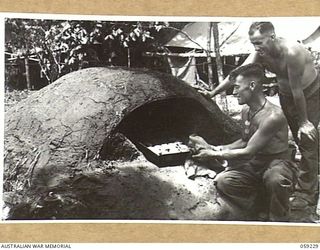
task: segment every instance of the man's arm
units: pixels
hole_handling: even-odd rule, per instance
[[[277,132],[286,122],[286,120],[284,116],[278,113],[274,113],[262,122],[257,130],[249,140],[244,148],[230,149],[224,149],[220,151],[209,150],[207,149],[201,150],[198,154],[193,156],[194,159],[203,160],[213,158],[231,159],[238,158],[246,156],[252,156],[264,148],[271,139]]]
[[[221,151],[224,150],[238,149],[246,147],[247,143],[247,142],[242,139],[240,139],[230,144],[218,146],[213,146],[216,151],[217,149]]]
[[[247,145],[247,142],[242,139],[237,140],[234,142],[230,144],[226,145],[221,145],[217,146],[211,145],[205,141],[202,137],[195,135],[190,135],[189,138],[189,142],[188,144],[191,149],[196,152],[200,150],[208,149],[217,151],[234,149],[243,148]]]
[[[302,55],[301,57],[299,50],[295,48],[289,50],[287,58],[287,64],[288,76],[289,84],[291,89],[294,102],[297,109],[297,114],[299,115],[298,120],[299,118],[299,129],[298,134],[303,133],[307,135],[311,139],[315,139],[316,135],[316,130],[312,123],[308,120],[306,103],[306,99],[303,91],[302,84],[302,76],[304,72],[305,63]]]
[[[220,93],[226,90],[231,87],[232,83],[232,82],[229,77],[229,74],[218,86],[211,91],[203,90],[199,90],[197,91],[207,97],[211,98]],[[258,62],[258,54],[255,52],[254,52],[250,54],[242,64],[241,66],[252,63]]]

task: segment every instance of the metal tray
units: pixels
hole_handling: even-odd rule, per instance
[[[165,152],[161,154],[157,153],[152,150],[150,146],[148,146],[143,143],[139,142],[137,145],[138,149],[143,153],[147,160],[148,160],[153,163],[159,167],[176,166],[180,165],[184,165],[186,158],[190,155],[190,151],[188,150],[184,150],[181,152]]]

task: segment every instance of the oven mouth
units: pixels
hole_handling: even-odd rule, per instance
[[[178,98],[168,98],[147,103],[137,108],[124,117],[115,129],[116,133],[120,133],[130,140],[141,153],[143,153],[146,159],[160,167],[181,165],[190,154],[187,150],[177,151],[177,150],[167,154],[155,154],[150,148],[157,145],[165,148],[169,145],[175,145],[177,144],[187,146],[189,135],[196,134],[205,138],[210,143],[215,145],[223,139],[222,125],[218,123],[204,106],[194,99],[185,97]]]

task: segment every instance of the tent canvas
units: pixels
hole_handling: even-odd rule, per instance
[[[193,84],[199,80],[195,63],[189,64],[190,60],[187,58],[207,57],[208,56],[206,52],[208,44],[208,33],[210,22],[194,22],[186,24],[182,29],[181,32],[177,32],[177,34],[163,46],[169,49],[169,50],[163,53],[155,53],[159,56],[164,56],[177,59],[180,58],[180,66],[181,64],[181,60],[184,61],[183,67],[178,71],[179,65],[175,60],[168,61],[173,75],[192,84]],[[219,33],[220,55],[223,56],[236,56],[247,55],[254,51],[254,48],[249,39],[248,30],[253,21],[245,20],[240,22],[219,22],[218,25]],[[289,21],[278,18],[277,20],[273,20],[272,22],[275,28],[275,32],[278,37],[283,37],[290,41],[298,41],[303,43],[313,51],[320,51],[319,24],[313,20],[309,20],[293,19]],[[213,33],[211,33],[211,38],[210,55],[215,58]],[[183,48],[187,50],[183,53],[174,53],[172,48]]]
[[[218,24],[219,32],[220,52],[222,56],[241,55],[251,53],[254,49],[248,37],[248,31],[252,22],[246,21],[240,22],[221,22]],[[182,30],[182,32],[178,32],[170,41],[165,44],[166,47],[180,47],[192,49],[207,49],[208,34],[209,22],[194,22],[186,25]],[[288,40],[297,41],[301,41],[305,39],[309,36],[319,27],[319,23],[308,20],[301,20],[300,19],[287,21],[279,20],[271,22],[274,24],[275,30],[277,36],[286,38]],[[212,40],[210,51],[214,51],[213,34],[211,34],[211,42]],[[186,34],[190,37],[188,38],[185,34]],[[211,53],[214,57],[214,53]]]
[[[320,24],[319,27],[307,38],[302,42],[313,51],[315,51],[320,52]]]

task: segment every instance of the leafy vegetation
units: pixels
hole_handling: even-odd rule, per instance
[[[72,71],[92,66],[106,66],[104,65],[141,67],[145,66],[141,56],[143,52],[155,48],[160,45],[159,41],[163,35],[160,31],[165,27],[169,27],[169,23],[161,22],[136,22],[102,21],[47,20],[37,19],[6,19],[5,23],[6,31],[6,44],[5,42],[6,60],[11,62],[6,64],[6,83],[14,81],[18,74],[27,70],[22,67],[21,59],[27,58],[30,62],[30,66],[39,64],[41,77],[45,79],[45,85],[49,84],[61,76]]]

